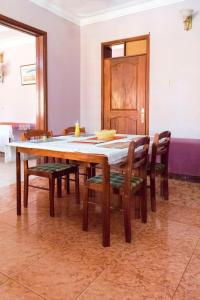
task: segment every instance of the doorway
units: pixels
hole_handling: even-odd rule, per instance
[[[19,31],[35,36],[36,40],[36,92],[37,98],[36,121],[36,127],[39,129],[46,130],[48,129],[47,110],[47,33],[39,29],[30,26],[0,14],[0,24]]]
[[[148,134],[149,130],[149,60],[149,46],[150,36],[148,35],[138,37],[114,41],[108,42],[102,44],[102,129],[115,129],[117,133],[134,134]]]

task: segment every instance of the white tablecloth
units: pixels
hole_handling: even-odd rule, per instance
[[[129,141],[133,139],[137,139],[142,136],[134,135],[124,135],[123,139],[114,140],[109,142],[99,144],[73,143],[71,142],[76,141],[83,141],[88,139],[88,136],[85,136],[77,138],[73,136],[63,136],[51,138],[45,141],[41,140],[30,141],[22,142],[13,142],[8,144],[6,148],[6,152],[5,161],[7,162],[15,160],[15,147],[21,147],[50,150],[54,151],[67,152],[77,152],[95,154],[102,154],[108,157],[108,164],[115,164],[119,163],[124,160],[127,156],[128,148],[121,149],[107,148],[102,147],[108,144],[119,142],[125,142]]]

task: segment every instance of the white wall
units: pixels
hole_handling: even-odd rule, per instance
[[[187,0],[182,3],[152,10],[119,18],[113,20],[86,26],[81,28],[81,123],[90,130],[94,130],[100,128],[101,124],[101,42],[124,38],[132,37],[150,33],[150,134],[166,129],[172,130],[173,137],[200,138],[200,29],[200,0]],[[182,8],[190,8],[194,9],[195,13],[192,30],[188,32],[184,31],[180,11]]]
[[[3,49],[4,54],[5,72],[5,76],[3,84],[0,83],[0,122],[32,123],[36,123],[36,103],[37,105],[36,96],[36,85],[22,85],[21,83],[20,66],[30,64],[36,64],[36,46],[34,40],[33,43],[17,45]]]

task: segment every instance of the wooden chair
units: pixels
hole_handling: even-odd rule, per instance
[[[161,176],[161,196],[164,196],[164,200],[168,200],[169,196],[168,181],[168,166],[169,148],[170,144],[171,132],[169,131],[165,131],[158,134],[157,132],[154,136],[154,140],[153,140],[151,157],[150,162],[148,168],[148,174],[150,177],[150,183],[151,205],[151,210],[155,212],[156,210],[156,176],[159,175]]]
[[[49,190],[50,215],[50,216],[54,217],[55,213],[54,212],[54,199],[55,179],[57,179],[57,193],[58,197],[62,197],[62,180],[61,180],[63,176],[67,176],[71,173],[75,174],[75,193],[78,204],[80,200],[79,189],[79,184],[78,167],[72,164],[54,163],[50,163],[46,162],[29,168],[28,161],[29,160],[25,160],[24,163],[24,207],[26,208],[28,205],[28,188],[29,186],[46,190]],[[36,130],[29,130],[23,134],[22,140],[29,140],[41,138],[45,136],[48,137],[52,137],[52,132],[46,132],[42,130]],[[31,175],[48,178],[49,180],[49,189],[37,186],[29,185],[29,176]]]
[[[71,127],[65,128],[64,131],[64,135],[71,135],[75,133],[75,126],[73,126]],[[82,127],[81,129],[80,127],[80,132],[83,133],[85,133],[86,132],[84,127]]]
[[[144,137],[136,141],[131,141],[129,147],[127,160],[123,167],[124,174],[117,172],[110,172],[110,185],[112,189],[117,189],[122,197],[124,213],[124,220],[125,238],[126,242],[131,242],[131,199],[132,193],[140,192],[141,196],[141,214],[142,222],[145,223],[147,222],[147,195],[146,191],[147,187],[147,167],[148,157],[149,141],[149,137]],[[104,182],[103,184],[103,174],[92,177],[85,181],[84,185],[83,202],[83,230],[88,231],[88,191],[93,190],[100,191],[100,185],[107,184]]]

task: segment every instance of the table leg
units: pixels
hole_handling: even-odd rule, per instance
[[[109,163],[105,163],[103,167],[103,184],[102,203],[102,209],[103,227],[103,246],[105,247],[109,247],[110,245],[110,168],[108,164]]]
[[[20,152],[17,151],[17,148],[16,151],[16,185],[17,201],[17,215],[21,215],[21,167]]]

